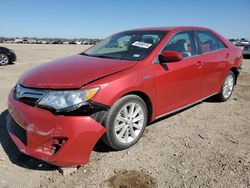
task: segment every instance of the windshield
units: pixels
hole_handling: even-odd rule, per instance
[[[114,59],[131,60],[141,60],[148,56],[159,42],[160,42],[165,35],[167,31],[128,31],[120,33],[119,33],[112,36],[106,39],[97,45],[83,53],[81,54],[84,55],[96,57]]]

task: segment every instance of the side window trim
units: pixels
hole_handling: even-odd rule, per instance
[[[198,51],[200,55],[204,54],[203,52],[202,54],[201,46],[201,42],[198,36],[198,30],[194,30],[195,36],[198,46]]]
[[[200,46],[200,44],[197,33],[196,34],[196,30],[192,30],[193,36],[195,43],[197,51],[197,55],[201,55],[202,54]]]

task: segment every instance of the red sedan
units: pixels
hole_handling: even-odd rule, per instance
[[[105,39],[95,46],[82,53],[40,65],[24,74],[9,94],[7,125],[10,136],[21,151],[27,154],[58,166],[75,166],[87,163],[92,150],[98,140],[102,138],[107,145],[116,150],[126,149],[136,144],[141,137],[147,124],[161,117],[187,107],[212,96],[219,101],[225,101],[229,99],[236,83],[242,61],[242,51],[230,43],[220,35],[209,29],[198,27],[167,27],[165,28],[154,28],[138,29],[121,32]]]

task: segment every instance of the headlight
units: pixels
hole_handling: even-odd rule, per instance
[[[81,106],[87,101],[91,99],[97,92],[99,90],[98,86],[97,88],[85,89],[80,90],[60,91],[51,91],[45,94],[42,98],[38,103],[39,106],[41,106],[54,109],[57,111],[70,110],[77,108]]]
[[[15,53],[13,50],[9,49],[10,54],[11,53]]]

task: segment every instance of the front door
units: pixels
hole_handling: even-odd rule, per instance
[[[183,56],[183,60],[176,62],[166,63],[164,66],[159,64],[153,64],[152,69],[154,73],[154,77],[157,101],[158,106],[157,111],[157,116],[159,116],[167,113],[187,105],[200,99],[201,97],[201,91],[203,70],[203,66],[201,57],[198,53],[193,31],[184,31],[176,33],[168,42],[162,51],[166,51],[168,50],[181,52]]]

